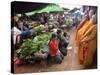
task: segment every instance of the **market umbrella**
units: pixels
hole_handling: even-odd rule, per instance
[[[34,13],[39,13],[48,12],[46,13],[55,12],[64,11],[63,8],[62,9],[59,5],[53,4],[48,4],[48,5],[41,9],[36,10],[31,12],[25,13],[28,17],[29,16],[36,14]]]
[[[30,2],[18,1],[14,1],[12,2],[11,3],[11,9],[12,13],[21,14],[28,12],[35,11],[35,10],[43,8],[49,4],[51,3],[42,3],[34,2]]]
[[[55,12],[64,11],[63,8],[62,9],[59,5],[53,4],[49,4],[49,5],[42,9],[43,10],[38,11],[38,13],[40,13],[47,12],[47,13],[51,12]]]
[[[25,13],[25,15],[30,16],[31,16],[38,12],[38,10],[36,10],[31,12]]]

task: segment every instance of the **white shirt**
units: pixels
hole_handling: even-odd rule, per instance
[[[17,35],[21,34],[23,32],[16,27],[13,27],[11,31],[12,31],[13,39],[14,46],[16,43],[16,39]],[[19,39],[19,38],[18,37],[18,39]]]

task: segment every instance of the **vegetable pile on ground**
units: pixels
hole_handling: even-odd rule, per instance
[[[40,52],[44,52],[42,53],[48,52],[48,41],[49,41],[51,37],[51,33],[48,32],[48,33],[41,34],[37,36],[33,39],[28,39],[24,40],[24,41],[21,46],[20,49],[19,49],[16,51],[19,58],[23,59],[27,59],[31,58],[33,53]]]
[[[68,18],[65,22],[66,28],[67,26],[67,31],[69,31],[72,26],[73,22],[72,19]]]
[[[40,31],[43,31],[45,27],[43,26],[45,25],[40,25],[38,26],[37,26],[33,28],[33,32],[40,33],[42,32]]]
[[[66,20],[66,24],[68,27],[72,26],[72,20],[70,18]]]

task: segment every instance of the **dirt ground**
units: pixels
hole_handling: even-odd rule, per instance
[[[69,31],[70,37],[70,42],[69,47],[71,47],[73,48],[68,50],[68,55],[64,57],[64,59],[61,64],[57,64],[47,65],[45,68],[43,65],[39,64],[30,65],[28,64],[29,65],[16,66],[15,64],[14,69],[15,72],[13,73],[29,73],[42,72],[46,72],[61,71],[75,70],[79,70],[83,69],[83,66],[79,64],[78,59],[78,53],[76,52],[78,52],[76,48],[74,46],[75,36],[75,32],[76,34],[75,28],[73,28]]]

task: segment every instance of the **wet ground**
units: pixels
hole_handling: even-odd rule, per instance
[[[42,72],[46,72],[61,71],[75,70],[79,70],[83,69],[83,66],[79,64],[78,59],[78,50],[74,47],[75,37],[75,32],[76,34],[75,28],[73,28],[69,31],[70,37],[70,41],[69,48],[70,48],[72,49],[68,49],[68,53],[67,56],[64,57],[64,59],[61,64],[57,64],[47,65],[46,67],[40,64],[28,65],[30,64],[26,65],[18,66],[15,65],[14,67],[15,73],[27,73]]]

